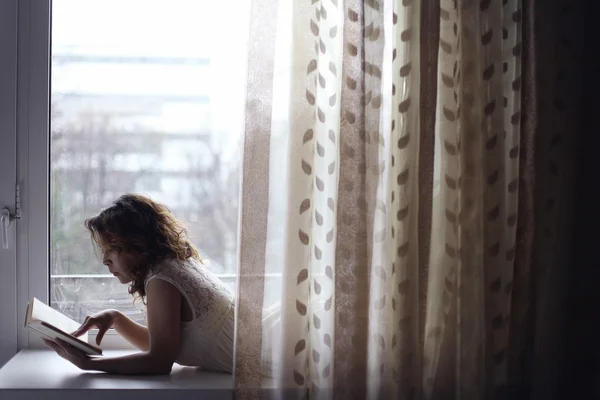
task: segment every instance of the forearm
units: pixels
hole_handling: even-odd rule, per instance
[[[129,342],[141,351],[148,351],[150,347],[149,342],[149,333],[147,327],[144,326],[133,321],[123,314],[119,312],[117,317],[113,325],[114,329]]]
[[[170,374],[173,362],[161,357],[147,353],[138,353],[124,356],[109,358],[98,357],[89,359],[83,369],[88,370],[102,371],[113,374],[130,375],[159,375]]]

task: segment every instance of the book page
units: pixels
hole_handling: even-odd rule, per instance
[[[72,332],[76,330],[81,324],[75,321],[61,313],[53,309],[35,298],[32,301],[32,321],[42,321],[54,326],[60,330],[70,334]],[[78,338],[85,342],[89,341],[87,332]]]

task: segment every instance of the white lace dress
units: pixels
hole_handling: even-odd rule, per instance
[[[188,322],[181,321],[181,349],[176,361],[179,365],[201,367],[206,370],[231,373],[233,369],[234,308],[234,296],[224,284],[201,263],[193,259],[189,259],[185,262],[166,261],[152,269],[145,281],[146,286],[152,279],[161,279],[169,282],[179,290],[192,311],[192,320]]]

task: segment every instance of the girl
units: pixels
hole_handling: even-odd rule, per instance
[[[116,310],[107,310],[86,318],[85,322],[73,334],[78,336],[95,327],[99,329],[96,341],[99,346],[106,331],[111,327],[142,352],[131,355],[111,358],[102,357],[93,358],[62,341],[44,341],[61,356],[84,370],[95,370],[118,374],[169,374],[174,362],[187,366],[201,367],[214,371],[231,373],[233,368],[234,298],[221,281],[202,265],[198,252],[187,238],[186,231],[165,206],[140,195],[126,194],[117,199],[112,205],[93,217],[86,220],[85,225],[103,257],[103,263],[122,284],[130,284],[129,292],[143,300],[147,307],[147,327],[135,322]]]

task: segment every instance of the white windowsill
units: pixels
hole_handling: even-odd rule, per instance
[[[113,400],[138,398],[146,400],[153,399],[167,399],[172,400],[188,398],[219,399],[232,399],[233,378],[231,374],[213,373],[175,364],[171,374],[167,376],[119,376],[102,373],[82,371],[50,350],[22,350],[0,370],[0,400],[42,399],[47,400],[93,399]],[[115,356],[133,353],[130,351],[105,351],[105,356]]]

